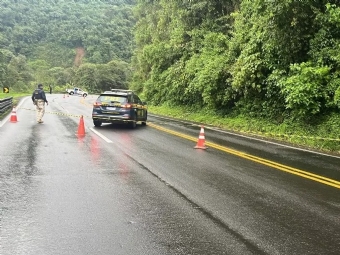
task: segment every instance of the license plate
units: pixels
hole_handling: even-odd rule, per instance
[[[106,110],[112,110],[112,111],[116,110],[116,107],[106,107]]]

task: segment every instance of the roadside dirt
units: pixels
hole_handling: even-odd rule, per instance
[[[74,62],[74,64],[77,68],[78,67],[81,65],[83,57],[85,56],[85,49],[83,47],[80,47],[76,48],[76,54]]]

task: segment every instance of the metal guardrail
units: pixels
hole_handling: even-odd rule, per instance
[[[13,97],[9,97],[9,98],[0,99],[0,114],[2,114],[6,112],[12,108],[13,104]]]

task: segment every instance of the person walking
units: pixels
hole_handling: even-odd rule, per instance
[[[49,91],[51,95],[52,93],[52,87],[53,86],[49,85]]]
[[[36,105],[37,112],[36,114],[36,118],[38,123],[43,123],[42,118],[44,116],[45,110],[45,102],[47,106],[48,105],[48,101],[47,101],[45,93],[43,89],[43,85],[39,83],[37,89],[35,89],[32,95],[32,100],[34,105]]]

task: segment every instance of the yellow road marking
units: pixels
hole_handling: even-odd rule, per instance
[[[272,161],[262,158],[245,153],[225,147],[211,142],[204,143],[209,147],[223,151],[233,155],[239,156],[239,157],[253,161],[258,163],[264,165],[292,174],[308,179],[330,186],[340,189],[340,182],[329,178],[311,173],[306,171],[291,167]],[[148,126],[152,127],[158,130],[192,141],[196,142],[197,138],[190,136],[168,129],[162,127],[149,122],[148,121]]]
[[[91,104],[87,102],[86,102],[84,97],[83,96],[80,100],[80,103],[86,106],[87,107],[93,107],[93,103]]]
[[[209,142],[204,142],[207,146],[244,158],[260,164],[268,166],[282,171],[289,173],[315,181],[330,186],[340,189],[340,182],[323,176],[318,175],[302,170],[291,167],[272,161],[245,153],[235,150],[213,143]],[[195,142],[197,141],[197,138],[190,136],[168,129],[162,127],[149,122],[148,121],[148,126],[152,127],[161,131]],[[68,114],[60,112],[50,112],[46,111],[45,113],[74,117],[79,117],[84,116],[82,117],[92,118],[92,116],[80,115]],[[20,107],[17,109],[22,109],[34,111],[36,109],[32,109]]]

